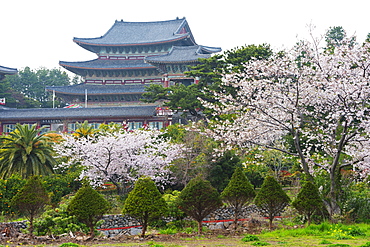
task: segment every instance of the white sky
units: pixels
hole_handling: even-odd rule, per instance
[[[196,41],[200,45],[221,47],[224,51],[245,45],[268,43],[275,49],[288,48],[295,44],[299,39],[308,38],[307,24],[312,23],[317,27],[315,32],[318,36],[324,34],[329,27],[341,26],[346,30],[348,35],[357,34],[357,40],[362,42],[370,31],[370,17],[369,13],[370,1],[366,0],[312,0],[308,1],[298,0],[229,0],[225,1],[201,0],[92,0],[1,0],[0,7],[0,65],[13,68],[22,69],[28,65],[33,70],[41,67],[50,68],[59,68],[59,61],[83,61],[96,58],[96,55],[82,48],[73,42],[73,37],[86,38],[92,38],[104,35],[116,20],[133,21],[160,21],[186,17]]]

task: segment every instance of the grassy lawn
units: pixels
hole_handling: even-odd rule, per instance
[[[95,245],[92,246],[134,246],[169,247],[175,247],[232,246],[240,247],[257,246],[291,246],[298,247],[315,246],[330,247],[363,246],[370,247],[370,225],[366,224],[347,225],[323,223],[319,225],[312,225],[307,227],[295,229],[280,229],[272,231],[267,230],[263,230],[261,234],[252,235],[248,234],[237,236],[211,235],[201,236],[173,238],[165,241],[158,239],[147,241],[143,240],[129,243],[110,243]]]

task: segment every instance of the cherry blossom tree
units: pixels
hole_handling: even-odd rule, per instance
[[[64,135],[65,141],[55,146],[56,152],[62,157],[68,157],[68,162],[63,163],[62,166],[69,166],[79,161],[84,168],[80,178],[88,177],[95,186],[99,186],[108,181],[112,182],[116,187],[119,194],[126,193],[131,188],[136,180],[141,176],[147,176],[154,180],[157,184],[165,184],[171,182],[171,174],[169,167],[172,161],[181,155],[181,145],[170,143],[168,139],[162,138],[163,133],[153,130],[145,130],[127,131],[123,130],[120,132],[107,132],[103,135],[95,137],[79,138],[69,135]]]
[[[370,169],[370,137],[370,114],[369,110],[370,96],[369,78],[370,64],[370,43],[345,45],[339,46],[329,52],[324,49],[320,49],[318,41],[314,38],[312,42],[305,41],[300,42],[291,50],[280,52],[265,60],[253,60],[245,64],[243,72],[224,75],[223,84],[239,89],[237,95],[215,92],[217,98],[216,103],[203,102],[205,106],[214,110],[216,122],[211,123],[209,133],[218,140],[244,147],[256,145],[281,151],[299,158],[303,170],[309,177],[313,175],[315,171],[322,170],[326,171],[330,178],[330,190],[325,202],[330,215],[340,213],[340,209],[337,201],[340,188],[338,181],[341,169],[352,169],[364,178],[369,175]],[[289,135],[293,141],[293,149],[274,145]],[[347,39],[350,44],[352,39]]]

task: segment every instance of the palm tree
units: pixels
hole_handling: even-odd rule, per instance
[[[77,123],[77,128],[73,134],[76,138],[82,138],[80,137],[88,138],[94,136],[97,132],[92,125],[89,124],[88,121],[83,121],[85,122],[81,123],[82,124]]]
[[[36,125],[28,126],[30,125],[23,125],[17,124],[14,131],[6,135],[0,137],[1,146],[0,147],[0,178],[4,179],[14,174],[18,174],[25,178],[34,175],[48,175],[53,173],[53,168],[57,162],[53,156],[54,152],[51,145],[50,137],[40,133],[43,128],[36,129]]]

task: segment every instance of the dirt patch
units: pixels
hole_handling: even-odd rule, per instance
[[[104,237],[97,237],[93,239],[88,239],[88,236],[84,235],[73,237],[68,236],[56,237],[45,236],[39,237],[29,237],[29,235],[21,234],[16,237],[2,237],[0,240],[0,244],[7,246],[58,246],[64,243],[74,243],[86,246],[101,246],[106,245],[113,246],[117,245],[118,246],[124,243],[133,246],[148,246],[148,243],[162,243],[167,245],[190,246],[214,246],[226,242],[224,246],[239,246],[242,235],[246,233],[245,231],[240,231],[233,233],[223,230],[214,230],[212,231],[208,231],[200,236],[196,234],[177,233],[172,235],[156,234],[151,234],[147,235],[143,238],[139,236],[131,236],[123,235],[110,238]]]

